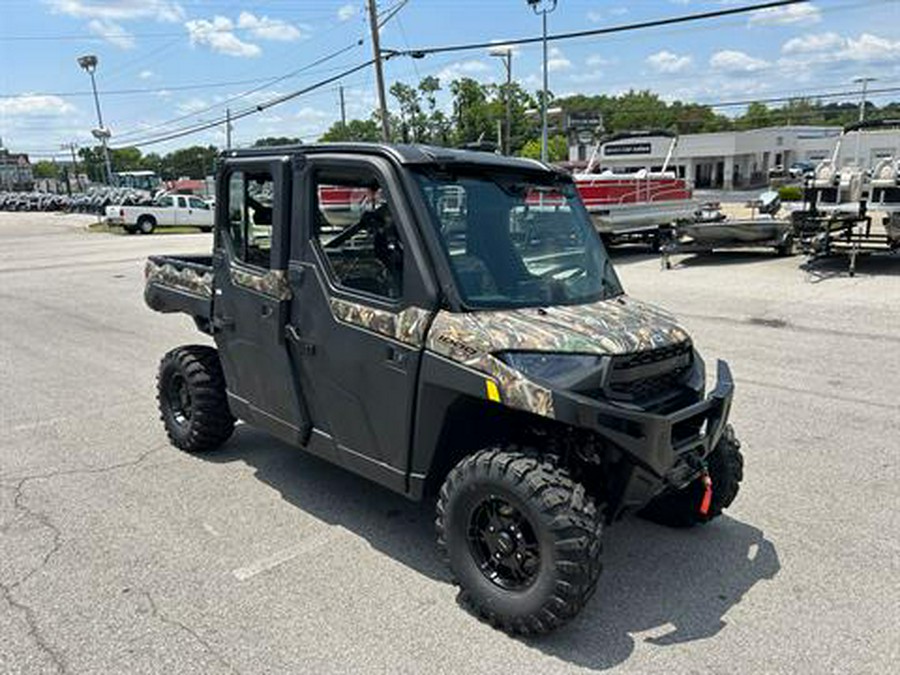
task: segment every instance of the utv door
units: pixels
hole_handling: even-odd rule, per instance
[[[405,491],[417,377],[425,332],[433,303],[423,255],[415,238],[409,211],[398,195],[402,194],[389,164],[384,159],[318,155],[309,157],[307,166],[296,176],[295,213],[302,213],[303,235],[292,248],[291,271],[294,295],[291,306],[290,343],[310,392],[308,399],[317,442],[330,444],[338,461],[354,471],[401,492]]]
[[[229,403],[235,415],[294,443],[306,443],[309,422],[291,358],[285,344],[284,333],[289,306],[290,292],[286,274],[287,249],[290,226],[290,164],[278,160],[231,160],[219,178],[222,184],[217,205],[218,228],[216,233],[214,259],[215,289],[212,324],[227,383]]]

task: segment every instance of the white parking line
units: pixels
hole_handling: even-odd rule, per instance
[[[244,581],[287,562],[301,555],[308,554],[326,544],[341,535],[347,533],[345,529],[338,526],[328,526],[293,546],[251,563],[244,567],[238,568],[232,571],[233,576],[240,581]]]

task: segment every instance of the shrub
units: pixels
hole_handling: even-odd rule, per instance
[[[803,198],[803,189],[799,186],[794,185],[790,186],[782,186],[778,188],[778,194],[782,202],[797,201],[801,201]]]

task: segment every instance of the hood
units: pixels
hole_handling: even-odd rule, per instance
[[[584,305],[457,313],[441,312],[436,316],[428,337],[429,348],[456,360],[467,362],[481,355],[505,351],[535,351],[581,353],[611,355],[637,352],[678,344],[688,339],[688,335],[667,312],[654,306],[622,296]]]

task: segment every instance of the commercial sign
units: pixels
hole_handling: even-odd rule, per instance
[[[648,154],[651,152],[651,144],[648,142],[637,142],[635,143],[619,143],[604,146],[603,151],[604,156]]]

